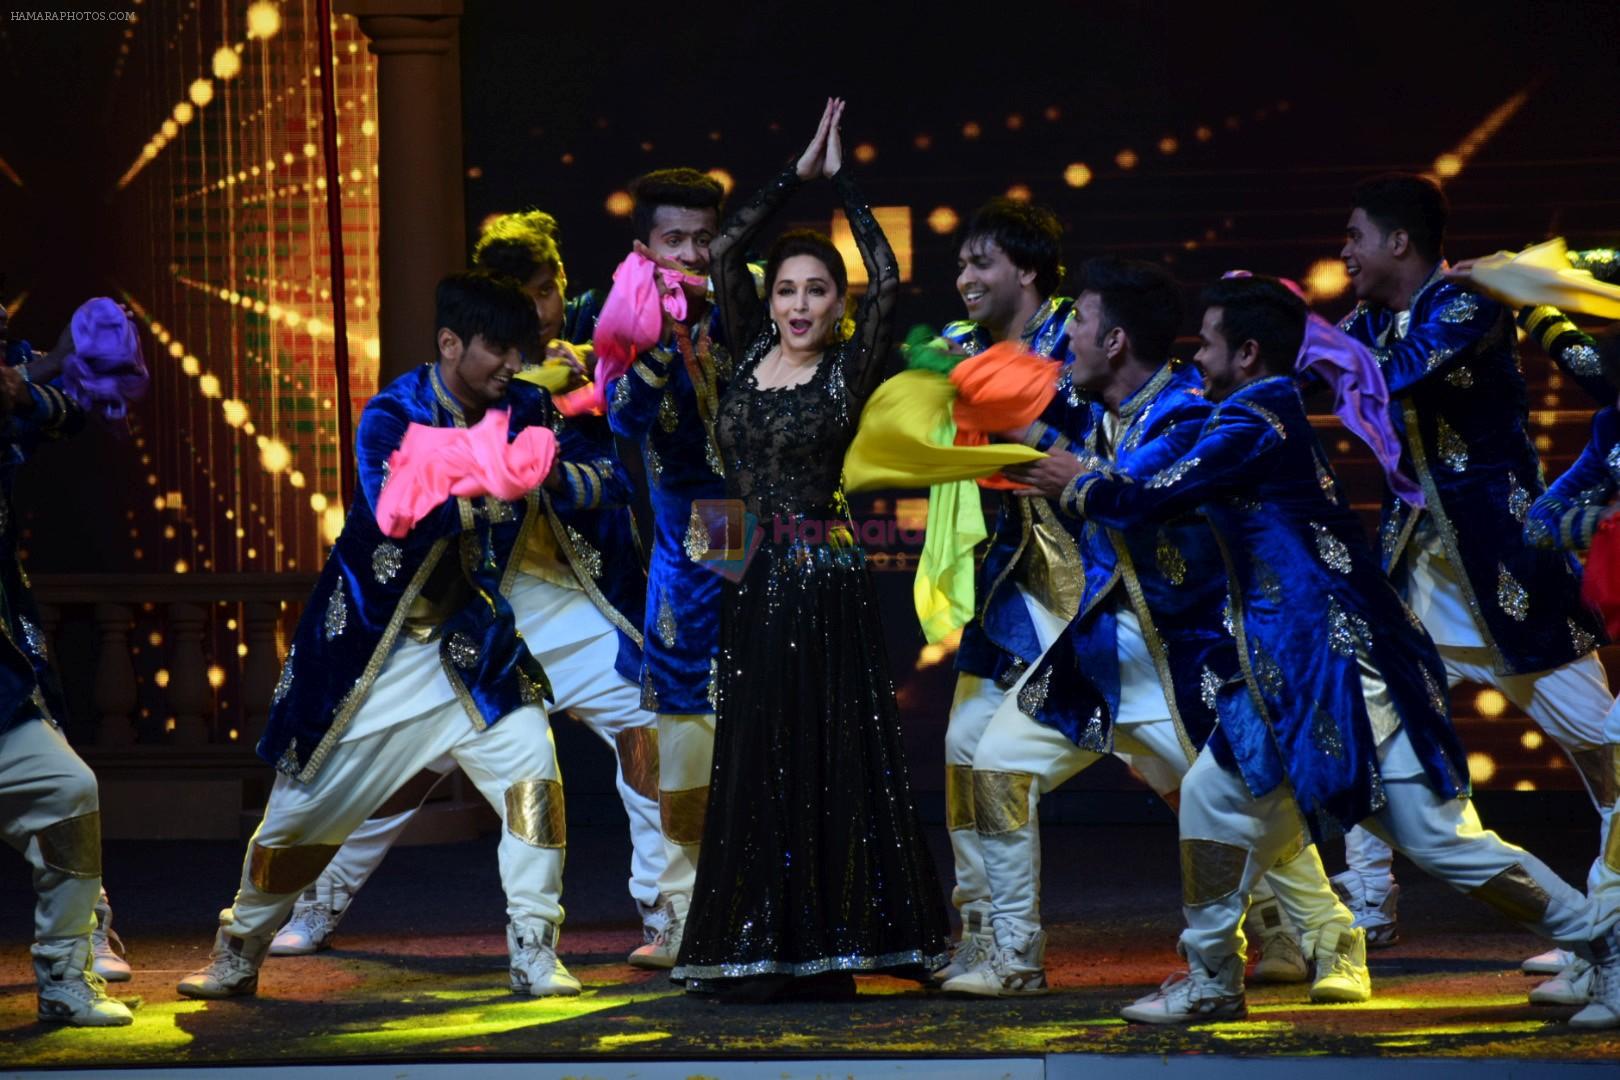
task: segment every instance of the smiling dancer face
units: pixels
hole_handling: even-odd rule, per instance
[[[539,355],[539,320],[532,300],[510,279],[484,271],[473,271],[451,276],[440,283],[436,297],[437,342],[439,357],[439,373],[447,389],[470,413],[479,413],[503,400],[513,376],[521,369],[525,358]]]
[[[975,212],[959,250],[957,288],[970,319],[980,324],[995,342],[1015,337],[1048,296],[1055,292],[1063,274],[1060,259],[1062,228],[1048,209],[997,197]]]
[[[655,170],[635,180],[630,187],[636,204],[632,220],[636,239],[646,244],[655,257],[672,261],[699,278],[707,277],[710,267],[710,245],[717,232],[720,207],[724,197],[723,186],[711,177],[689,168]],[[689,302],[706,304],[706,286],[687,281],[683,286]]]

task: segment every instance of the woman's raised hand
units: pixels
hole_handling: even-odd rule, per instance
[[[828,127],[825,152],[822,166],[821,175],[829,179],[833,178],[841,168],[842,158],[841,130],[840,126],[845,103],[844,99],[834,98],[829,106],[831,113],[830,123]]]
[[[829,137],[834,125],[835,113],[835,99],[829,98],[826,104],[815,135],[797,162],[796,172],[801,180],[809,180],[823,174],[825,160],[828,150]]]

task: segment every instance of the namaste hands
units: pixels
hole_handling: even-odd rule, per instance
[[[801,180],[811,180],[818,176],[833,178],[841,168],[842,155],[841,138],[839,127],[845,104],[842,98],[829,98],[815,135],[797,163],[796,172]]]

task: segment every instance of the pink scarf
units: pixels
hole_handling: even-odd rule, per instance
[[[522,498],[550,475],[558,450],[555,434],[545,427],[528,427],[508,442],[508,412],[492,410],[470,428],[442,428],[410,423],[399,448],[389,456],[389,474],[376,505],[376,516],[382,530],[392,538],[404,537],[416,524],[454,496],[473,497],[491,495],[507,502]]]
[[[593,343],[596,355],[595,382],[587,388],[595,398],[595,411],[603,412],[602,388],[629,370],[637,355],[657,344],[663,336],[663,315],[666,311],[675,320],[684,320],[688,310],[682,282],[701,280],[676,270],[660,267],[638,252],[631,252],[614,271],[612,286],[597,319]],[[655,278],[662,278],[667,290],[661,295]]]

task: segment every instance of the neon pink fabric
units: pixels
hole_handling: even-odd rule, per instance
[[[389,458],[389,476],[377,501],[376,516],[380,527],[389,536],[399,538],[453,496],[492,496],[507,501],[517,500],[539,485],[551,472],[558,450],[555,433],[544,427],[528,427],[508,442],[508,412],[491,410],[472,428],[439,428],[410,423],[400,446]]]
[[[660,267],[638,252],[631,252],[614,271],[612,286],[597,319],[593,343],[597,359],[595,384],[591,389],[595,402],[593,411],[604,412],[603,388],[611,381],[627,372],[639,353],[657,344],[663,333],[663,312],[678,320],[684,320],[687,314],[687,300],[681,285],[682,281],[697,280],[682,272]],[[668,291],[661,296],[654,276],[662,278]]]

